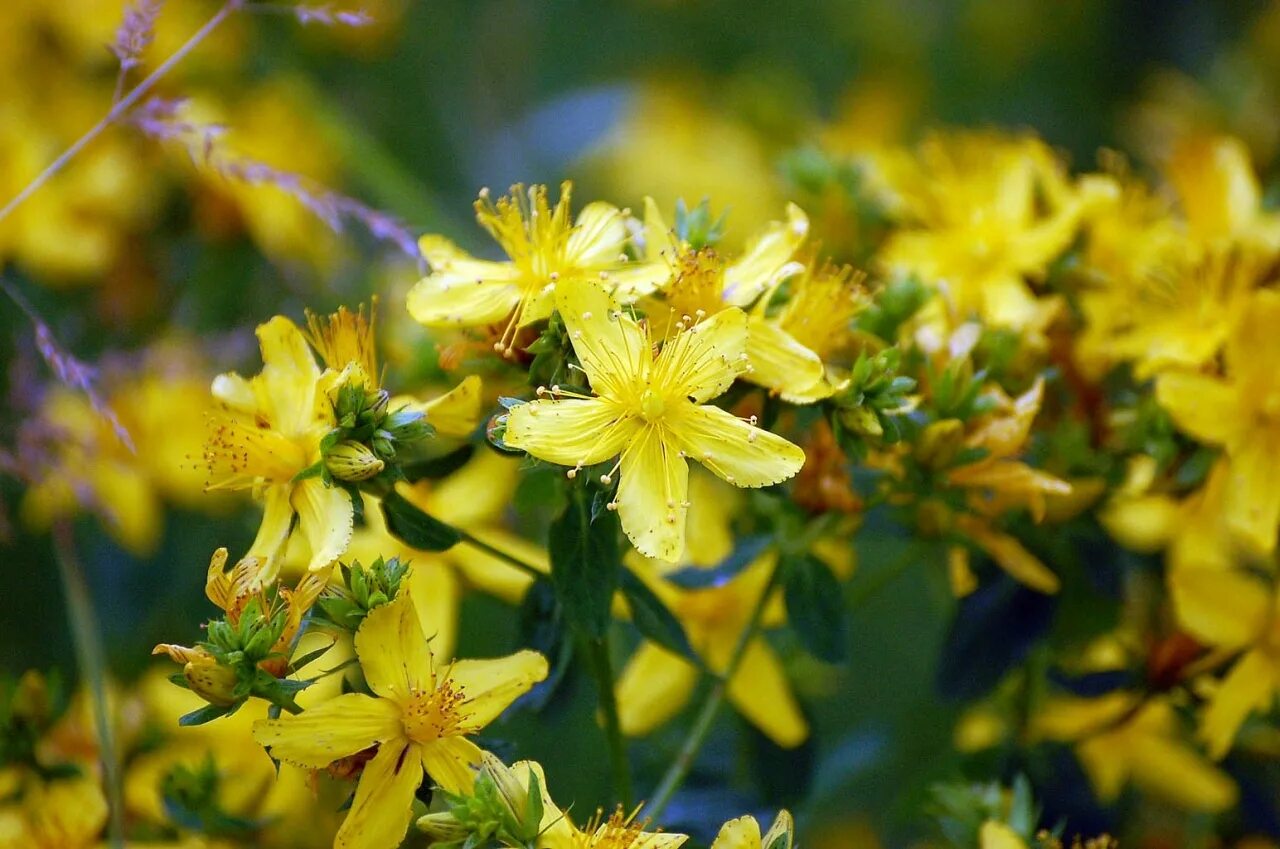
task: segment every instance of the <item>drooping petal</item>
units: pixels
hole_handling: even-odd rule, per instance
[[[687,660],[652,643],[646,642],[641,644],[620,674],[615,687],[621,728],[627,736],[644,736],[679,713],[687,703],[697,683],[699,673],[696,667]]]
[[[407,307],[414,319],[427,326],[472,326],[495,323],[508,316],[521,300],[521,290],[518,284],[519,270],[514,264],[491,262],[474,259],[446,239],[436,236],[424,236],[420,241],[420,248],[432,267],[432,273],[418,282],[410,291],[407,298]]]
[[[748,353],[750,369],[743,375],[746,380],[785,395],[801,395],[810,391],[825,377],[825,368],[818,355],[777,326],[753,315],[748,326]]]
[[[652,425],[641,428],[630,441],[621,457],[620,479],[616,497],[617,509],[623,530],[640,554],[672,562],[677,561],[683,552],[688,492],[688,467],[676,446],[667,444],[660,429]]]
[[[523,450],[537,458],[561,465],[572,466],[599,463],[618,454],[635,433],[636,424],[617,404],[601,399],[558,399],[554,400],[536,400],[514,407],[508,414],[504,441],[511,447]]]
[[[488,725],[518,698],[547,676],[548,666],[545,657],[536,651],[523,650],[505,657],[492,659],[469,659],[456,661],[449,668],[448,679],[463,695],[463,700],[458,709],[469,732],[478,731]]]
[[[585,269],[611,265],[617,262],[627,240],[627,230],[624,217],[621,210],[609,203],[598,201],[587,204],[578,215],[573,229],[565,245],[565,261],[567,265]]]
[[[412,812],[414,796],[423,779],[423,764],[418,745],[399,740],[397,745],[384,745],[364,767],[349,811],[335,838],[334,849],[395,849],[403,840],[408,828]]]
[[[337,760],[355,754],[373,745],[403,738],[400,709],[389,700],[376,698],[360,693],[347,693],[313,707],[297,715],[258,721],[253,726],[253,738],[261,745],[270,749],[274,758],[305,768],[322,768]]]
[[[436,785],[453,794],[468,794],[472,791],[475,774],[483,760],[483,753],[476,744],[462,736],[447,736],[426,744],[422,748],[422,765]]]
[[[268,416],[272,428],[287,435],[299,433],[308,427],[314,400],[315,385],[320,375],[320,370],[301,330],[290,320],[282,316],[276,316],[256,329],[263,361],[263,368],[258,378],[264,386],[267,409],[260,410]]]
[[[465,438],[475,429],[480,419],[482,399],[482,380],[479,375],[469,375],[450,391],[417,406],[427,417],[427,421],[441,437]],[[392,407],[396,406],[393,400]]]
[[[1256,710],[1266,710],[1274,700],[1277,686],[1276,664],[1263,651],[1255,650],[1246,653],[1233,667],[1213,695],[1204,713],[1200,732],[1212,758],[1220,760],[1229,750],[1238,730],[1250,713]]]
[[[1021,583],[1042,593],[1053,594],[1060,590],[1060,579],[1029,551],[1014,536],[994,530],[983,521],[973,517],[963,516],[957,518],[957,527],[989,555],[1006,572]]]
[[[779,659],[763,638],[758,636],[751,641],[729,685],[728,698],[737,710],[779,746],[790,748],[798,745],[808,737],[809,727],[796,701]]]
[[[306,538],[311,554],[308,569],[318,572],[328,569],[346,552],[353,533],[354,510],[350,495],[344,490],[334,486],[327,486],[318,478],[309,478],[294,485],[290,503],[299,516],[299,530]]]
[[[1229,570],[1186,568],[1171,573],[1168,579],[1169,587],[1178,621],[1196,639],[1221,648],[1238,648],[1252,644],[1261,637],[1271,612],[1272,598],[1266,584],[1239,571]]]
[[[757,427],[718,407],[689,405],[681,409],[671,428],[686,454],[727,482],[742,487],[761,487],[775,484],[794,476],[805,463],[804,451],[782,437]]]
[[[629,388],[640,385],[646,380],[652,357],[649,342],[634,319],[619,307],[616,301],[597,281],[582,281],[575,285],[557,287],[554,295],[555,305],[564,320],[573,348],[593,388],[599,395],[617,398]]]
[[[745,306],[751,303],[784,273],[789,262],[809,232],[809,221],[804,212],[794,204],[787,204],[787,222],[773,222],[749,244],[742,257],[725,269],[724,297],[726,302],[736,306]],[[803,270],[803,266],[796,265],[795,271]]]
[[[1165,372],[1156,379],[1156,397],[1159,404],[1167,410],[1179,428],[1195,438],[1211,444],[1222,445],[1233,441],[1239,425],[1237,417],[1240,401],[1234,388],[1218,379],[1198,374],[1178,372]]]
[[[375,608],[365,617],[355,636],[356,652],[369,687],[379,696],[403,705],[413,691],[430,691],[436,689],[432,655],[421,625],[416,607],[408,594],[401,594],[393,601]]]
[[[291,501],[290,484],[268,486],[264,492],[264,515],[256,536],[246,556],[256,558],[262,564],[259,573],[259,580],[262,586],[271,583],[278,575],[284,547],[292,526],[294,511]]]
[[[1271,432],[1253,433],[1229,459],[1229,486],[1226,497],[1227,521],[1232,531],[1252,554],[1268,555],[1276,548],[1277,532],[1280,527],[1280,468],[1277,464],[1280,448],[1280,427]]]
[[[738,376],[742,375],[749,363],[746,353],[748,338],[748,324],[746,314],[737,309],[725,309],[668,340],[655,362],[652,385],[666,397],[679,399],[688,398],[697,403],[703,403],[724,393]]]

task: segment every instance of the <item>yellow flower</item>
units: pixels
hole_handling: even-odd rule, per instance
[[[645,831],[646,822],[636,822],[637,810],[628,815],[619,807],[607,818],[600,809],[581,829],[575,825],[567,812],[560,809],[551,798],[540,765],[531,762],[528,767],[539,777],[543,793],[543,813],[541,834],[536,843],[537,849],[679,849],[687,840],[688,835]],[[517,777],[527,785],[528,773],[517,772]]]
[[[1229,527],[1251,553],[1267,554],[1274,550],[1280,517],[1280,475],[1276,474],[1275,458],[1280,454],[1280,332],[1280,293],[1264,289],[1253,294],[1241,320],[1225,344],[1226,378],[1187,372],[1167,372],[1157,377],[1156,399],[1166,408],[1179,428],[1196,439],[1223,449],[1229,461],[1229,482],[1224,503]]]
[[[352,806],[335,840],[336,849],[391,849],[400,843],[408,827],[414,793],[422,782],[424,770],[439,786],[452,793],[468,792],[482,757],[479,748],[466,737],[483,729],[515,700],[548,674],[546,661],[540,654],[527,650],[496,660],[460,660],[438,671],[411,596],[405,594],[369,613],[355,636],[355,649],[373,696],[360,693],[340,695],[299,715],[258,722],[253,737],[283,762],[316,769],[376,746],[376,753],[363,769]]]
[[[879,261],[888,272],[917,275],[941,293],[937,308],[945,305],[959,322],[976,317],[989,324],[1020,330],[1040,324],[1051,302],[1040,303],[1027,280],[1044,276],[1050,263],[1070,245],[1082,215],[1105,187],[1091,182],[1073,186],[1056,156],[1039,140],[1029,137],[1005,137],[986,132],[930,136],[920,147],[913,165],[890,178],[896,180],[895,215],[905,223],[884,245]]]
[[[1267,712],[1280,688],[1280,591],[1245,572],[1229,569],[1188,567],[1169,575],[1169,585],[1179,622],[1198,641],[1224,651],[1242,653],[1211,695],[1202,718],[1201,735],[1212,757],[1221,758],[1228,752],[1239,728],[1251,712]]]
[[[222,374],[213,381],[212,392],[221,409],[210,418],[211,433],[204,450],[209,489],[251,489],[265,501],[263,522],[246,557],[263,561],[261,580],[269,583],[278,572],[280,559],[296,515],[299,532],[306,538],[312,553],[310,569],[325,570],[345,551],[354,525],[351,498],[340,488],[327,486],[318,476],[295,482],[295,476],[319,460],[321,439],[336,423],[328,390],[337,386],[340,376],[332,371],[321,373],[301,331],[285,317],[279,315],[257,328],[264,366],[260,374],[248,380],[235,373]]]
[[[554,397],[518,405],[508,415],[505,442],[549,462],[572,467],[570,477],[583,467],[619,456],[620,480],[612,502],[626,534],[640,553],[669,561],[678,560],[683,549],[688,496],[688,458],[699,462],[725,481],[747,488],[773,485],[795,475],[804,463],[803,451],[788,441],[707,403],[724,392],[746,368],[747,319],[740,309],[727,309],[670,337],[655,356],[648,328],[622,312],[598,283],[556,292],[556,303],[595,396]],[[602,477],[607,486],[613,480],[612,471]]]
[[[767,832],[762,837],[759,823],[750,815],[739,817],[724,823],[712,844],[710,849],[792,849],[794,842],[794,824],[791,814],[785,809],[781,809]]]
[[[749,241],[741,256],[729,262],[713,248],[692,249],[688,244],[678,243],[652,199],[646,198],[645,233],[646,259],[666,259],[671,273],[658,298],[646,300],[642,306],[655,317],[654,326],[667,328],[690,323],[726,309],[757,307],[748,314],[748,369],[741,377],[787,396],[804,397],[823,382],[824,370],[822,357],[796,337],[797,333],[817,344],[829,342],[843,314],[848,316],[854,292],[837,278],[824,278],[822,283],[799,290],[801,302],[788,315],[789,328],[767,313],[772,295],[784,281],[804,271],[804,265],[792,259],[809,232],[809,219],[799,207],[788,203],[785,222],[772,221]],[[816,326],[806,335],[805,320],[816,320],[799,310],[818,307],[833,309],[831,326]]]
[[[1176,190],[1189,234],[1198,243],[1206,245],[1229,243],[1249,245],[1270,250],[1280,248],[1280,215],[1264,212],[1261,188],[1253,171],[1248,150],[1240,140],[1225,136],[1192,136],[1179,141],[1169,157],[1166,174]]]
[[[712,672],[722,674],[776,563],[777,553],[767,552],[723,584],[703,589],[683,589],[662,578],[676,567],[660,561],[629,558],[628,565],[679,619],[695,652]],[[627,736],[645,736],[680,713],[692,696],[700,675],[699,669],[687,659],[648,641],[643,641],[620,674],[616,686],[620,725]],[[781,661],[763,634],[753,637],[726,692],[731,705],[779,746],[793,747],[806,740],[809,726],[793,693]],[[733,494],[704,473],[692,476],[691,489],[696,496],[691,507],[688,546],[680,566],[710,569],[732,553],[733,543],[731,517],[739,505]],[[786,620],[781,595],[775,592],[764,607],[761,628],[777,628]]]
[[[1112,803],[1130,780],[1143,790],[1185,809],[1215,812],[1232,806],[1238,793],[1233,780],[1209,763],[1192,748],[1178,739],[1178,718],[1167,699],[1153,698],[1144,703],[1133,694],[1118,691],[1096,699],[1062,697],[1048,703],[1032,726],[1039,737],[1074,743],[1075,750],[1101,802]]]
[[[82,777],[44,781],[32,776],[26,783],[19,800],[0,803],[0,849],[87,849],[96,845],[108,818],[107,801],[96,781]],[[20,777],[15,783],[24,783]]]
[[[521,327],[549,317],[554,308],[553,292],[571,290],[592,279],[604,280],[614,291],[632,295],[652,291],[666,276],[665,264],[648,262],[628,262],[624,253],[628,238],[625,212],[601,201],[587,205],[573,223],[570,219],[571,183],[565,181],[555,208],[549,207],[546,186],[513,187],[510,196],[491,203],[486,189],[475,204],[478,222],[508,254],[509,262],[477,260],[443,237],[429,234],[420,240],[420,249],[434,270],[410,291],[407,302],[411,315],[426,326],[482,326],[508,320],[496,349],[509,354],[513,349],[515,332]]]
[[[1048,496],[1070,494],[1071,484],[1016,459],[1028,440],[1032,423],[1040,408],[1043,395],[1043,378],[1038,378],[1031,388],[1015,399],[1008,399],[998,389],[992,392],[999,405],[990,415],[983,417],[963,440],[965,449],[982,449],[984,455],[976,461],[956,466],[946,473],[946,483],[966,490],[970,513],[955,515],[955,526],[994,559],[997,564],[1017,580],[1041,592],[1055,593],[1060,585],[1058,578],[1013,537],[995,529],[990,521],[1013,509],[1028,507],[1036,521],[1043,519]],[[952,562],[952,571],[958,587],[971,587],[965,558],[958,554]]]
[[[1027,849],[1027,844],[1018,833],[1006,824],[995,820],[990,819],[983,822],[979,831],[979,849]]]
[[[370,389],[376,389],[381,377],[378,367],[375,334],[377,300],[375,296],[366,317],[364,305],[354,312],[341,305],[335,313],[323,315],[306,310],[309,341],[327,367],[340,371],[350,363],[357,363],[366,377],[372,382]]]

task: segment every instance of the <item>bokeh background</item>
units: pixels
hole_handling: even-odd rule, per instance
[[[1100,148],[1124,150],[1139,169],[1189,125],[1225,130],[1244,138],[1264,176],[1270,174],[1280,136],[1280,4],[1237,2],[705,0],[595,1],[366,0],[373,24],[360,28],[304,26],[287,13],[235,16],[159,86],[204,122],[224,125],[218,145],[331,186],[398,217],[414,232],[439,232],[480,253],[493,251],[470,217],[478,188],[573,179],[575,197],[636,205],[648,193],[665,206],[710,197],[739,237],[779,214],[786,199],[805,200],[805,158],[815,147],[836,155],[911,141],[930,127],[1033,129],[1082,169],[1095,167]],[[222,369],[256,370],[252,326],[278,311],[293,316],[381,295],[386,356],[402,381],[430,378],[437,369],[434,343],[403,316],[402,295],[418,276],[414,264],[354,226],[339,236],[279,189],[238,185],[194,164],[183,148],[123,127],[111,130],[0,229],[0,269],[69,351],[98,366],[105,388],[151,374],[156,400],[122,400],[135,432],[198,430],[202,385]],[[836,848],[907,842],[924,832],[918,814],[930,783],[963,774],[951,745],[964,698],[994,684],[983,677],[1053,623],[1053,602],[1021,606],[1000,628],[974,632],[940,576],[941,551],[897,537],[871,517],[859,540],[850,661],[842,668],[821,666],[790,647],[796,685],[812,713],[816,742],[784,752],[737,720],[725,722],[670,818],[710,822],[770,803],[797,804],[807,845]],[[209,611],[202,592],[207,554],[219,544],[241,551],[252,537],[258,514],[247,503],[191,498],[194,463],[186,453],[153,452],[144,436],[138,446],[145,480],[110,484],[123,504],[148,504],[148,518],[81,516],[76,537],[113,671],[126,683],[149,667],[152,644],[189,637]],[[109,107],[116,73],[108,45],[122,14],[117,0],[10,0],[0,8],[0,197],[6,199]],[[33,507],[22,483],[1,477],[0,671],[76,666],[47,526],[52,507]],[[559,794],[591,809],[609,785],[589,680],[571,680],[545,715],[519,714],[498,730],[515,756],[543,759]],[[32,421],[93,428],[81,404],[51,398],[26,315],[7,302],[0,309],[0,384],[4,445],[18,446]],[[465,601],[460,655],[509,651],[521,627],[511,608],[478,595]],[[1109,826],[1113,815],[1092,807],[1082,778],[1065,758],[1046,802],[1083,831]],[[145,65],[153,67],[218,7],[205,0],[168,0]],[[658,775],[679,737],[672,729],[635,748],[641,788]]]

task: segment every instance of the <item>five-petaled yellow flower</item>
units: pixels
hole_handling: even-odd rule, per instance
[[[570,477],[585,466],[620,456],[616,466],[601,479],[608,486],[620,467],[618,488],[611,505],[619,514],[623,529],[641,554],[675,562],[683,551],[688,495],[688,459],[696,460],[727,482],[744,487],[764,487],[795,476],[805,461],[802,450],[788,441],[707,402],[723,393],[746,368],[747,320],[741,309],[727,309],[668,338],[656,355],[647,327],[626,314],[598,283],[556,292],[556,303],[595,396],[578,395],[551,387],[551,398],[518,405],[508,415],[505,442],[538,458],[571,467]]]
[[[495,239],[511,259],[504,263],[473,258],[443,236],[427,235],[420,240],[420,248],[433,270],[409,292],[407,306],[414,319],[427,326],[484,326],[508,320],[495,349],[510,354],[518,328],[549,317],[554,309],[553,293],[595,278],[608,284],[611,289],[629,297],[650,292],[668,276],[664,262],[630,262],[624,252],[628,243],[627,213],[605,202],[588,203],[574,222],[570,217],[571,182],[564,182],[557,205],[550,207],[545,186],[513,187],[510,195],[493,203],[484,189],[475,205],[478,223]]]
[[[317,769],[376,746],[378,750],[365,766],[349,813],[335,839],[336,849],[393,849],[403,838],[409,823],[414,793],[423,781],[423,770],[442,788],[451,793],[469,793],[482,751],[466,737],[480,731],[547,674],[547,662],[539,653],[526,650],[495,660],[457,660],[443,670],[435,670],[432,652],[412,599],[405,593],[370,612],[355,636],[356,653],[373,696],[357,693],[344,694],[297,715],[255,724],[254,738],[278,759],[299,766]]]

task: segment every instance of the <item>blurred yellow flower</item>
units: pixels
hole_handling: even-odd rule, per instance
[[[0,788],[20,791],[16,800],[9,798],[10,792],[0,806],[0,849],[88,849],[97,845],[108,818],[107,802],[95,779],[83,777],[44,780],[34,776],[22,777],[11,771],[8,777],[15,778],[16,788],[0,777]]]

